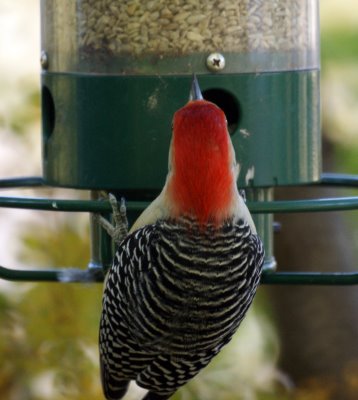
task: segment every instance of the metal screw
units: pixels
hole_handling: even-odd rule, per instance
[[[212,53],[207,57],[206,64],[209,70],[215,72],[223,70],[225,67],[225,60],[224,56],[220,53],[219,53],[215,52],[217,53]]]
[[[48,69],[49,65],[49,61],[47,52],[43,50],[42,52],[41,50],[40,63],[42,68],[44,69]]]

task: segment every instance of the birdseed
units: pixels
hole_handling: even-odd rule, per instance
[[[199,52],[210,52],[215,51],[239,53],[269,51],[290,51],[310,47],[312,32],[307,28],[310,21],[310,8],[304,0],[228,0],[224,1],[212,0],[175,0],[171,1],[159,0],[144,1],[136,0],[82,0],[77,2],[79,41],[80,48],[90,51],[106,51],[114,55],[145,56],[149,55],[166,56],[179,56]]]

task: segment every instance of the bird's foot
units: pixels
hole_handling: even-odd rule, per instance
[[[120,201],[120,205],[118,208],[118,203],[116,198],[113,194],[109,193],[108,197],[112,210],[112,223],[100,215],[97,214],[96,220],[106,231],[116,244],[118,244],[127,236],[128,232],[128,222],[127,218],[126,211],[125,199],[122,197]]]
[[[244,189],[239,189],[239,193],[242,198],[246,204],[246,193]]]

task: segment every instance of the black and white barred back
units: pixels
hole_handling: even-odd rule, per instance
[[[182,219],[180,223],[165,220],[144,227],[132,233],[120,244],[112,267],[108,274],[103,300],[103,308],[100,331],[100,354],[103,385],[108,399],[120,398],[129,380],[135,380],[139,385],[163,396],[168,396],[194,376],[207,364],[232,337],[251,303],[259,283],[264,256],[263,246],[258,236],[252,234],[249,226],[241,220],[235,224],[227,223],[218,228],[211,226],[204,230],[188,219]]]

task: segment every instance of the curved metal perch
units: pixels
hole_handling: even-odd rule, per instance
[[[32,269],[13,269],[0,266],[0,279],[15,281],[60,282],[102,282],[104,275],[102,265],[90,263],[87,269],[72,268]],[[358,210],[358,196],[333,198],[285,201],[247,202],[251,213],[285,213]],[[79,212],[106,213],[111,212],[111,206],[109,200],[73,200],[9,197],[0,197],[0,207],[50,211]],[[358,272],[338,272],[332,273],[310,272],[273,272],[272,267],[268,261],[264,266],[264,272],[260,281],[264,284],[286,284],[325,285],[358,285]],[[323,174],[321,180],[317,185],[358,188],[358,176],[335,174]],[[0,180],[0,189],[19,187],[36,187],[47,186],[42,177],[25,177]],[[126,205],[128,211],[140,211],[147,207],[148,202],[128,201]]]

